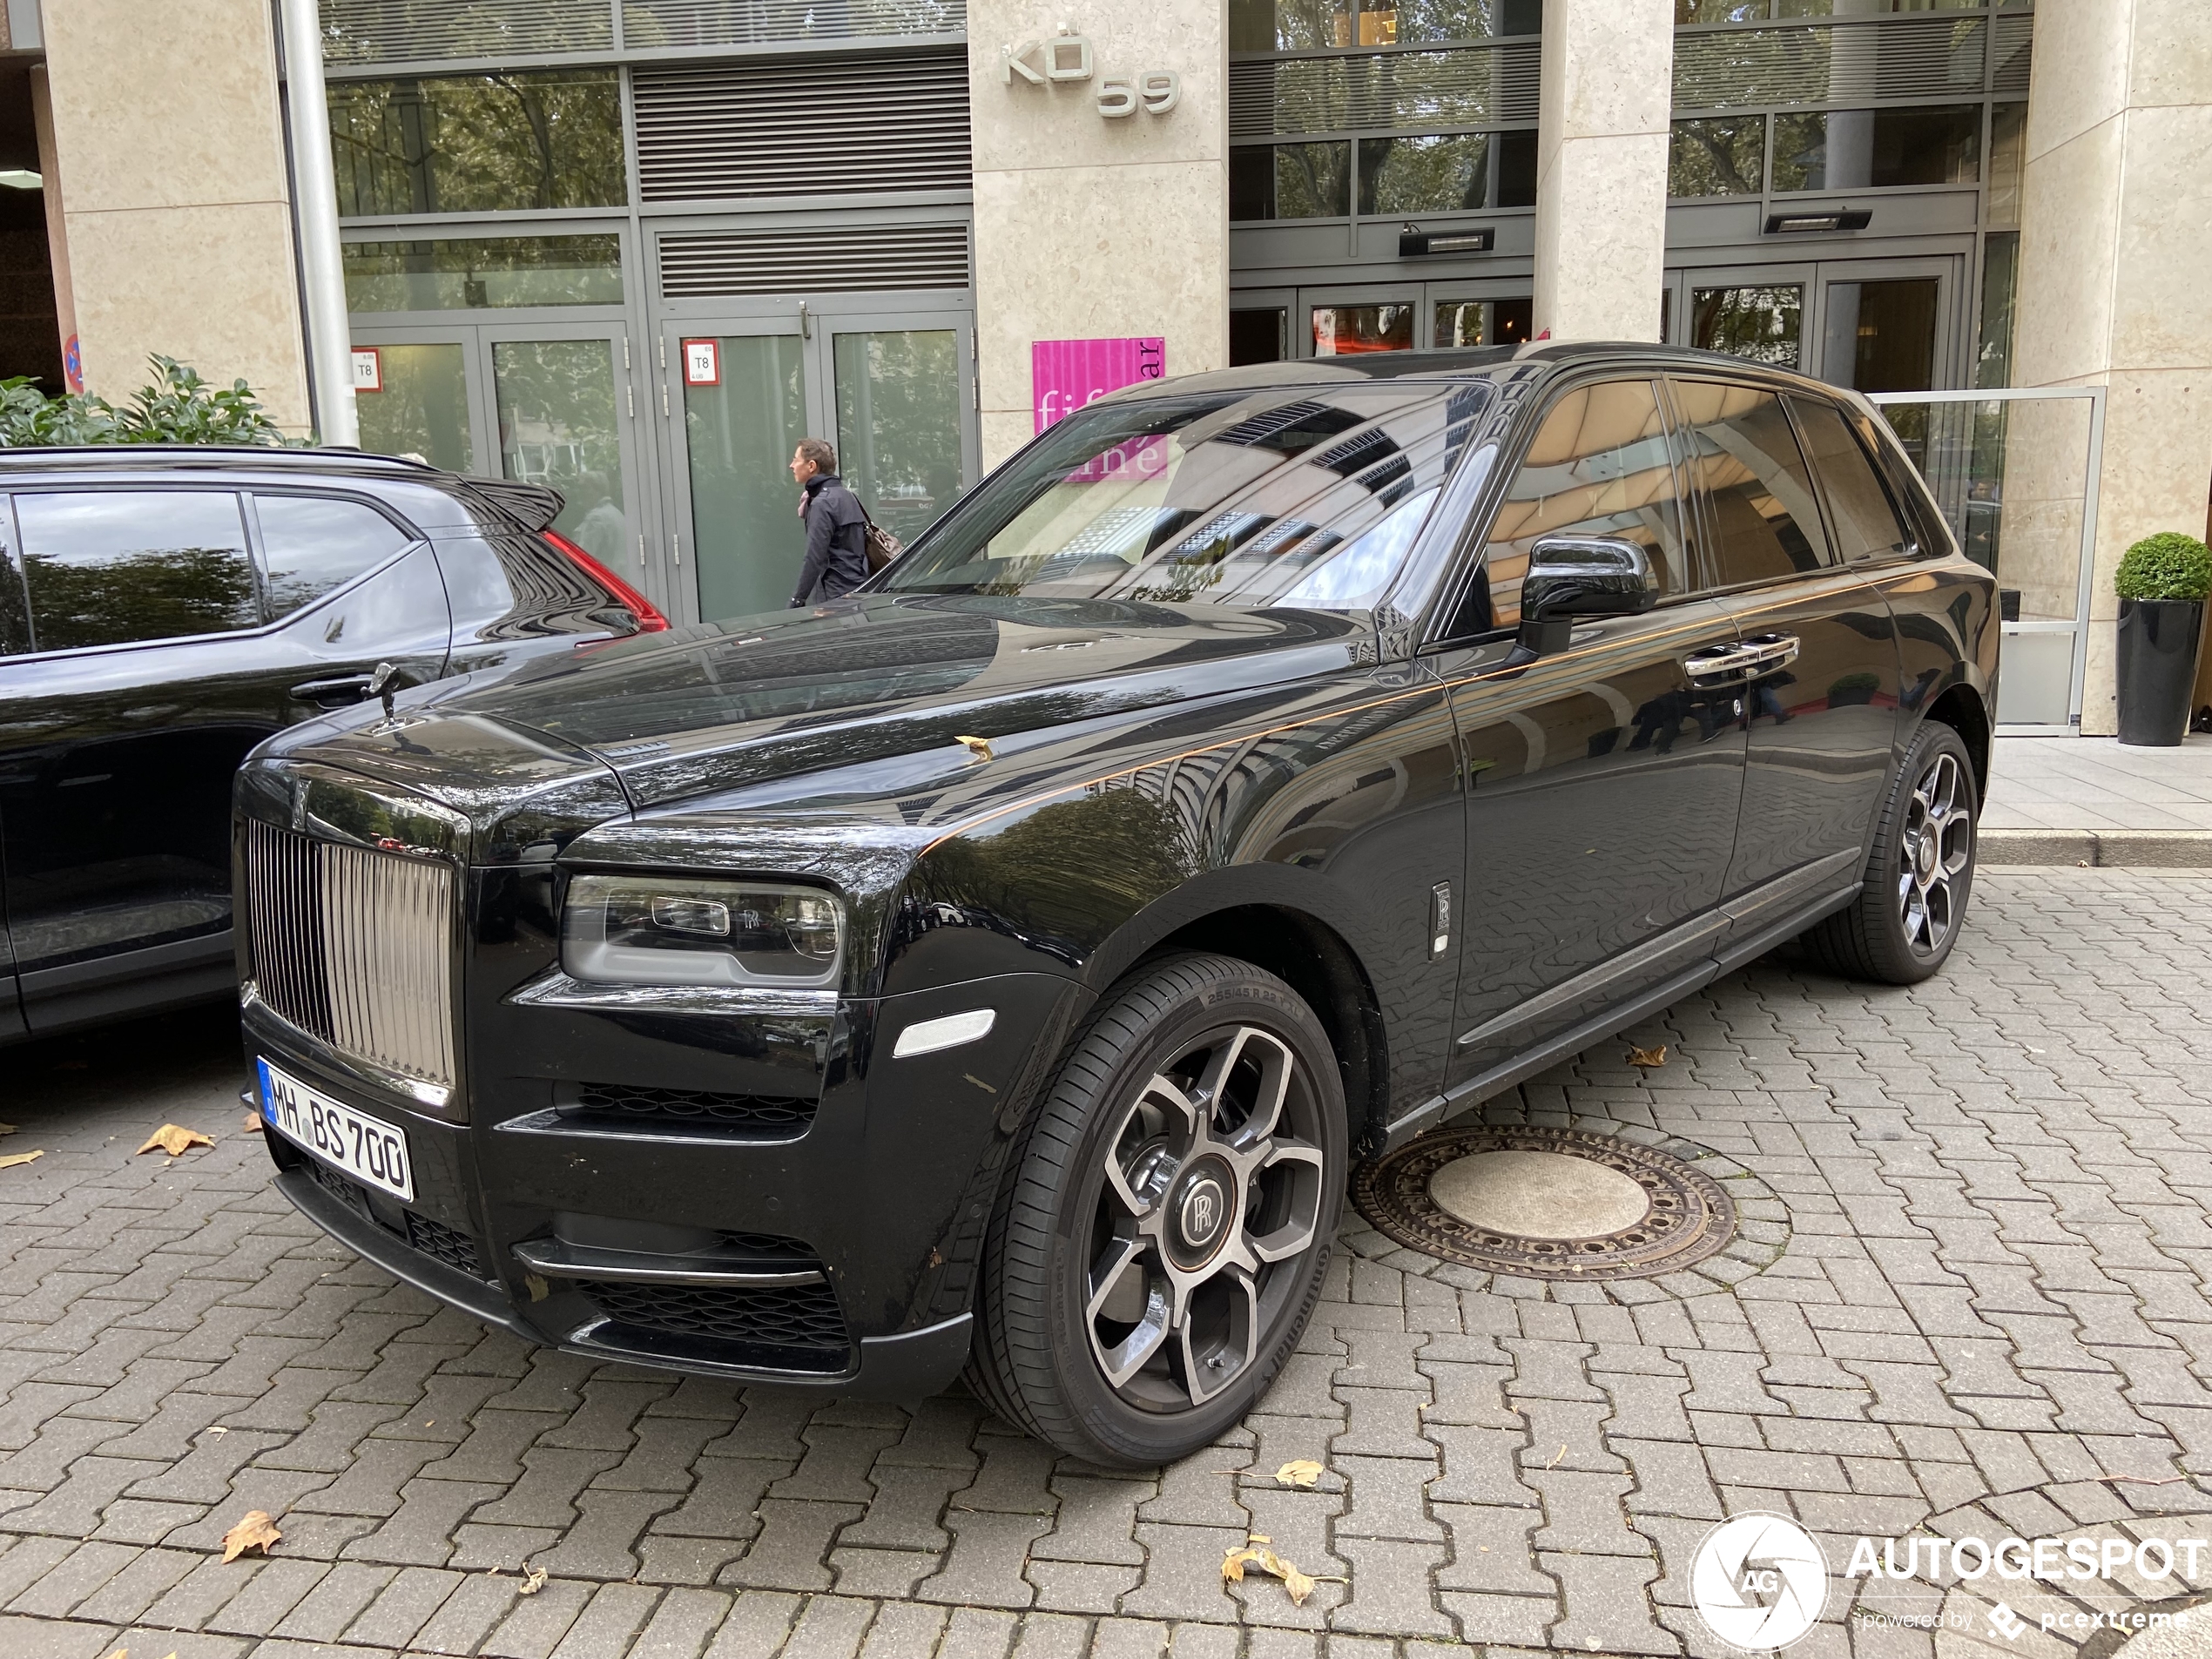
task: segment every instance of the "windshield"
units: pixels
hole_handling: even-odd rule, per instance
[[[1444,475],[1489,398],[1487,381],[1440,387],[1434,382],[1170,395],[1094,405],[1067,418],[960,504],[883,576],[879,591],[1006,595],[1333,610],[1372,608],[1388,590],[1435,500]]]

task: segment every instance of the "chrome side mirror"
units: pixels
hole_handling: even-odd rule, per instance
[[[1639,543],[1616,537],[1547,536],[1534,542],[1521,591],[1522,647],[1539,655],[1565,649],[1573,618],[1641,614],[1655,607],[1661,588],[1647,550]]]

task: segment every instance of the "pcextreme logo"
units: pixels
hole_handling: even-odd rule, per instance
[[[1722,1642],[1749,1652],[1784,1649],[1804,1636],[1818,1621],[1827,1597],[1828,1566],[1819,1543],[1796,1521],[1777,1514],[1753,1512],[1730,1518],[1714,1528],[1701,1543],[1691,1567],[1691,1601],[1710,1632]]]

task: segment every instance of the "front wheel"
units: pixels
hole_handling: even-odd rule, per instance
[[[1066,1453],[1106,1467],[1157,1467],[1211,1443],[1260,1399],[1293,1349],[1318,1293],[1345,1190],[1347,1137],[1342,1085],[1330,1042],[1312,1010],[1283,981],[1235,958],[1187,954],[1145,968],[1113,995],[1079,1039],[1016,1153],[987,1243],[971,1383],[1001,1414]]]
[[[1973,881],[1979,799],[1971,756],[1956,731],[1929,720],[1916,733],[1884,806],[1861,894],[1851,906],[1816,925],[1803,938],[1813,958],[1837,973],[1884,983],[1909,984],[1926,979],[1940,969],[1956,942]]]

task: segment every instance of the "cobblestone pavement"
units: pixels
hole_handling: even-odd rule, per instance
[[[240,1123],[220,1019],[181,1018],[0,1057],[8,1151],[46,1151],[0,1180],[0,1656],[53,1659],[480,1654],[517,1659],[1082,1655],[1291,1659],[1537,1649],[1623,1655],[1720,1652],[1686,1605],[1687,1556],[1724,1510],[1792,1512],[1847,1556],[1846,1535],[2206,1532],[2212,1496],[2212,1046],[2200,1007],[2212,977],[2212,879],[2127,870],[1992,873],[1950,972],[1917,990],[1867,990],[1770,959],[1631,1034],[1671,1048],[1665,1068],[1640,1075],[1609,1042],[1494,1107],[1496,1113],[1694,1142],[1746,1176],[1751,1238],[1680,1279],[1578,1288],[1486,1278],[1399,1251],[1353,1222],[1305,1347],[1259,1413],[1217,1447],[1145,1480],[1060,1463],[955,1393],[914,1411],[811,1401],[536,1352],[426,1299],[324,1240],[267,1187],[266,1154]],[[1862,1580],[1831,1589],[1824,1623],[1792,1655],[1922,1655],[1977,1643],[1849,1617]],[[1301,1608],[1271,1579],[1224,1586],[1218,1564],[1254,1530],[1322,1582]],[[280,1518],[275,1559],[220,1562],[222,1531],[253,1507]],[[219,1143],[171,1163],[132,1150],[165,1118],[211,1130]],[[1278,1490],[1269,1473],[1294,1457],[1327,1465],[1315,1491]],[[2178,1594],[2171,1581],[2102,1587],[2082,1607]],[[1887,1608],[1937,1611],[1939,1590],[1897,1583]],[[2000,1651],[2065,1655],[2076,1645],[2033,1632]],[[2027,1616],[2067,1588],[2024,1585]],[[519,1595],[525,1560],[550,1575],[536,1595]]]

